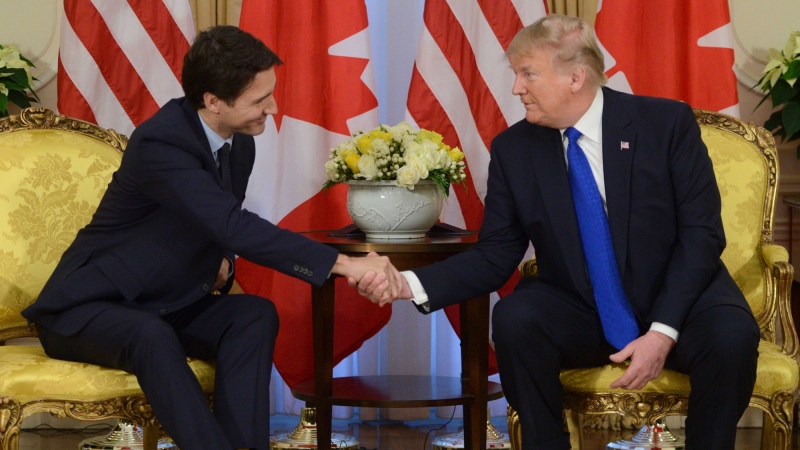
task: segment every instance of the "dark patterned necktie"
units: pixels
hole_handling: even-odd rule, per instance
[[[232,192],[232,187],[230,163],[230,144],[226,142],[217,152],[219,163],[219,168],[221,179],[221,185],[224,191],[228,192]]]
[[[577,143],[582,134],[574,128],[570,127],[563,132],[568,137],[567,156],[569,167],[569,178],[587,266],[599,315],[606,340],[616,348],[621,349],[638,337],[639,331],[632,307],[623,289],[616,260],[607,217],[599,191],[587,159],[583,151]]]

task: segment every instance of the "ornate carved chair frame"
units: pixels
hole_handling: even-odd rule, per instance
[[[773,136],[765,129],[726,115],[695,109],[695,117],[700,126],[714,164],[723,199],[723,219],[729,244],[722,258],[750,304],[761,330],[761,340],[756,386],[749,405],[763,411],[764,420],[761,449],[790,449],[794,405],[796,399],[800,368],[797,362],[798,338],[791,314],[790,296],[793,268],[788,261],[788,251],[773,243],[773,217],[778,184],[778,157]],[[611,390],[608,385],[624,372],[626,365],[610,364],[602,367],[561,371],[561,381],[565,388],[565,412],[573,450],[583,448],[582,428],[584,415],[615,414],[628,418],[634,426],[653,425],[668,415],[687,415],[689,390],[688,376],[665,369],[660,377],[639,391]],[[760,217],[751,217],[761,221],[752,227],[760,229],[760,236],[752,236],[756,249],[743,257],[732,255],[737,249],[731,250],[730,237],[739,230],[726,213],[726,193],[729,189],[733,198],[735,191],[762,192]],[[749,185],[742,186],[737,174],[729,173],[730,160],[744,158],[760,161],[762,167],[757,167]],[[521,449],[521,428],[516,411],[509,407],[508,417],[512,448]],[[535,258],[519,267],[524,276],[536,276]],[[717,147],[721,140],[732,143],[725,151]],[[729,214],[734,206],[727,205]]]
[[[35,299],[61,255],[78,230],[88,222],[120,161],[128,141],[127,137],[86,122],[55,114],[45,108],[27,108],[18,115],[0,119],[0,184],[6,192],[0,189],[0,244],[0,341],[36,336],[35,330],[18,313]],[[125,372],[93,365],[54,360],[47,357],[40,346],[6,346],[0,346],[0,450],[18,450],[21,424],[25,418],[38,413],[89,421],[117,418],[129,420],[144,428],[144,449],[156,449],[160,427],[134,376]],[[38,215],[51,217],[46,227],[56,229],[64,239],[50,239],[45,253],[35,234],[24,230],[28,226],[20,219],[35,217],[44,204],[52,209]],[[189,360],[210,403],[214,379],[214,365],[203,361]],[[78,204],[84,213],[80,220],[56,221],[68,213],[55,207],[53,200],[62,200],[77,192],[71,206]],[[44,185],[55,186],[57,181],[70,185],[61,192],[47,192],[47,201],[38,202],[31,200]],[[21,183],[12,186],[3,183],[2,177],[21,177]],[[46,140],[48,150],[42,151],[35,148],[36,140]],[[60,175],[53,172],[53,165],[60,165]],[[27,176],[30,168],[34,168],[35,175]],[[26,196],[26,202],[17,201],[19,196]],[[55,256],[46,259],[43,253]]]

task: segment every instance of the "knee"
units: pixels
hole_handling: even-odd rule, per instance
[[[246,305],[248,322],[249,326],[259,330],[274,339],[277,335],[279,327],[279,319],[277,310],[273,302],[265,298],[252,295],[246,295],[242,300]]]
[[[494,307],[492,315],[492,339],[495,343],[510,342],[516,342],[524,335],[528,336],[532,333],[539,329],[537,316],[531,312],[530,308],[525,308],[522,301],[513,295],[509,295],[499,300]]]
[[[721,364],[729,364],[733,367],[755,362],[758,355],[758,347],[760,339],[760,331],[754,319],[743,311],[741,319],[728,321],[707,334],[706,346],[709,352],[708,356],[716,360]]]

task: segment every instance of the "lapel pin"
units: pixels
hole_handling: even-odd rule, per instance
[[[630,147],[629,142],[625,141],[621,141],[620,146],[621,144],[621,150],[624,149],[629,149]]]

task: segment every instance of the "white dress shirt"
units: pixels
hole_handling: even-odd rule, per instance
[[[603,99],[602,89],[598,89],[594,101],[590,107],[574,126],[582,134],[577,143],[585,153],[602,199],[604,207],[607,213],[602,152],[602,125]],[[422,305],[428,302],[428,297],[418,277],[411,271],[400,272],[407,280],[414,296],[411,300],[418,305]],[[662,323],[655,322],[651,324],[650,330],[657,331],[677,341],[679,333],[676,329]],[[561,132],[565,159],[567,159],[566,155],[568,142],[562,128]]]

